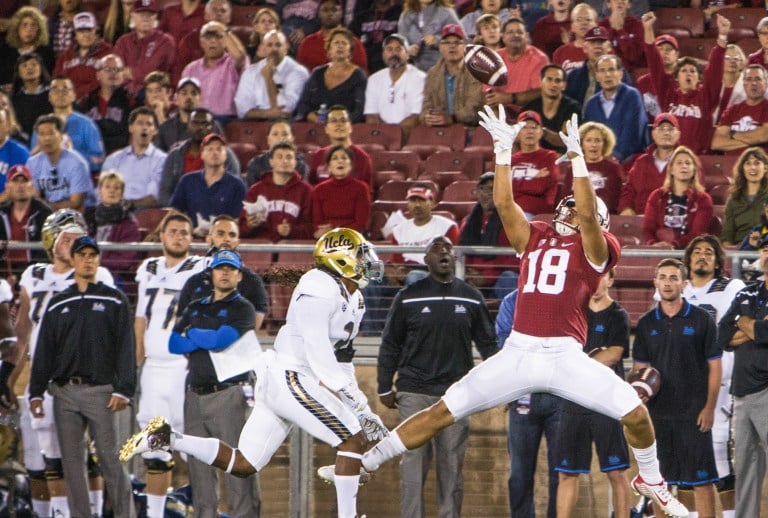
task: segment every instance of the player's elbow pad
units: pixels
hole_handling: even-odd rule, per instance
[[[198,348],[192,341],[187,338],[176,332],[173,332],[169,340],[169,351],[174,354],[187,354],[192,352]]]

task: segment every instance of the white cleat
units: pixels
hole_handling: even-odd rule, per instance
[[[649,484],[643,480],[639,473],[631,480],[631,487],[636,494],[645,496],[653,500],[655,510],[660,511],[674,518],[686,518],[689,514],[687,508],[674,497],[669,491],[666,483],[663,479],[660,484]]]
[[[335,485],[335,465],[326,465],[318,468],[317,473],[320,478],[329,485]],[[368,483],[373,477],[373,473],[369,473],[362,466],[360,469],[360,476],[359,485],[362,486]]]

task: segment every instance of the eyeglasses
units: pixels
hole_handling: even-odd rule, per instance
[[[104,71],[108,73],[115,73],[120,72],[124,69],[121,67],[106,67],[99,69],[102,71]]]
[[[327,122],[333,124],[341,124],[350,122],[351,121],[347,118],[328,118]]]

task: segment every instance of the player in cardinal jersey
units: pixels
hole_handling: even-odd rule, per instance
[[[16,329],[18,344],[18,353],[14,359],[15,367],[7,383],[12,387],[23,368],[25,357],[33,358],[41,321],[50,300],[74,282],[70,250],[73,241],[86,233],[86,225],[81,213],[71,209],[60,209],[46,218],[42,230],[42,244],[52,263],[34,263],[23,272],[20,282],[20,303],[17,315]],[[69,516],[66,487],[61,462],[61,452],[54,420],[53,397],[46,392],[44,400],[44,418],[31,419],[28,407],[28,398],[24,396],[17,398],[20,409],[20,427],[23,438],[25,464],[29,473],[33,510],[40,516],[60,516]],[[93,489],[90,495],[93,514],[100,514],[103,498],[102,490]],[[89,458],[89,475],[92,487],[102,487],[97,465]],[[106,268],[99,267],[96,280],[114,288],[113,277]]]
[[[166,415],[175,430],[184,431],[183,419],[187,362],[184,356],[169,353],[168,344],[175,321],[179,296],[187,280],[206,266],[202,257],[188,255],[192,239],[192,222],[185,214],[172,212],[165,217],[161,223],[160,239],[163,245],[163,256],[146,259],[137,270],[138,299],[134,326],[136,338],[137,365],[144,364],[140,379],[141,392],[136,419],[140,427],[145,427],[153,416]],[[146,452],[143,457],[146,470],[147,517],[160,518],[164,516],[167,490],[171,483],[173,464],[172,454],[166,451]]]
[[[653,499],[658,509],[677,517],[688,517],[688,510],[671,495],[659,471],[654,430],[647,410],[632,387],[617,376],[610,368],[595,361],[582,352],[587,332],[586,313],[590,297],[597,289],[600,279],[620,258],[620,246],[615,237],[608,233],[608,212],[604,203],[595,196],[583,156],[576,114],[566,123],[567,133],[560,133],[573,167],[573,196],[560,201],[555,214],[554,226],[541,222],[529,222],[513,197],[510,164],[513,145],[525,122],[509,126],[502,105],[498,117],[486,105],[481,124],[493,137],[496,156],[494,200],[510,244],[522,256],[518,297],[513,329],[502,350],[470,371],[466,376],[450,387],[438,403],[410,417],[364,455],[362,463],[365,470],[374,471],[385,461],[424,444],[440,430],[467,416],[517,399],[530,392],[549,392],[621,421],[641,472],[631,481],[634,490]]]

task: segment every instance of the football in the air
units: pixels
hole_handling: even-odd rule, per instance
[[[645,367],[631,373],[627,380],[636,391],[643,401],[648,401],[658,394],[661,384],[661,376],[658,370],[652,367]]]
[[[464,61],[468,71],[475,78],[482,83],[491,86],[502,86],[506,84],[508,79],[508,75],[507,68],[501,56],[491,49],[482,45],[466,45],[465,50]]]

